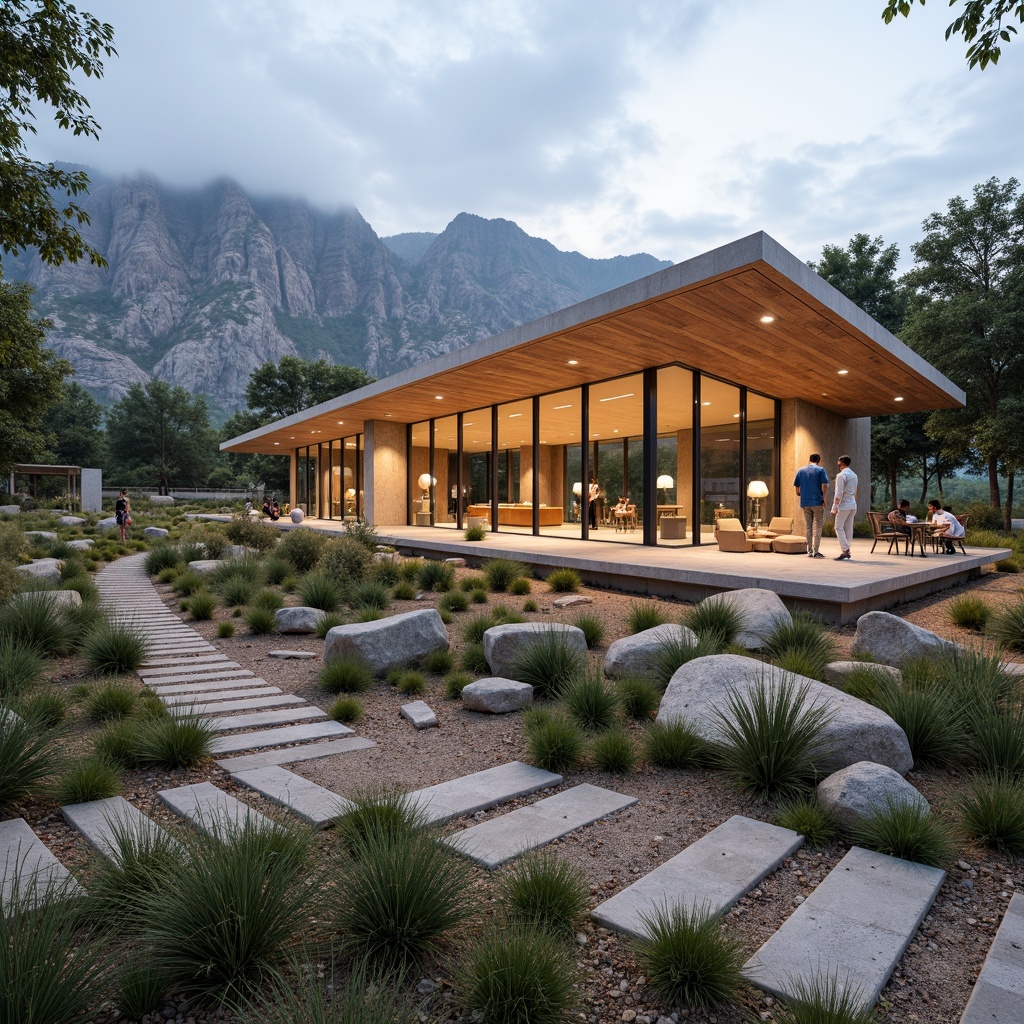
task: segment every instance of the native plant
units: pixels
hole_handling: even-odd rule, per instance
[[[502,903],[512,921],[565,938],[573,938],[578,923],[588,911],[589,889],[582,870],[550,852],[541,852],[520,859],[501,876],[499,891]]]
[[[667,722],[656,721],[644,734],[643,743],[644,758],[651,764],[657,767],[676,770],[697,767],[708,755],[708,743],[680,719]]]

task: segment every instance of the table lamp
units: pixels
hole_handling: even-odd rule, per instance
[[[430,512],[430,488],[436,484],[436,478],[434,478],[428,473],[422,473],[418,479],[418,484],[422,491],[422,497],[421,508],[423,512]]]

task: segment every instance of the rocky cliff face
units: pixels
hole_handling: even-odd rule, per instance
[[[461,214],[438,236],[421,233],[392,237],[389,249],[354,207],[326,215],[297,200],[252,200],[237,184],[226,180],[189,192],[166,189],[151,177],[95,184],[85,204],[90,217],[88,241],[106,255],[107,269],[80,264],[50,268],[30,256],[3,262],[6,277],[34,285],[37,309],[53,321],[48,343],[75,367],[78,380],[103,402],[117,401],[131,384],[156,377],[208,396],[213,409],[226,413],[243,405],[247,378],[260,364],[291,354],[360,366],[377,376],[387,375],[668,266],[648,255],[594,261],[527,235],[512,222]]]

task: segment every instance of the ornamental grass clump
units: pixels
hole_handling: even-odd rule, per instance
[[[526,731],[528,749],[530,761],[538,767],[548,771],[560,773],[576,768],[582,759],[586,748],[585,734],[573,720],[558,716],[552,716],[532,726]]]
[[[243,618],[251,635],[268,635],[276,631],[276,615],[273,609],[252,606],[246,609],[243,614]]]
[[[426,820],[420,808],[405,791],[392,786],[376,785],[356,790],[349,799],[350,808],[335,821],[335,832],[342,844],[357,856],[368,841],[377,839],[389,843],[409,834],[421,831],[426,827]]]
[[[329,631],[336,626],[344,624],[346,618],[339,612],[329,612],[319,619],[314,629],[314,634],[320,639],[325,639]]]
[[[152,548],[147,555],[144,564],[145,570],[148,575],[157,575],[164,571],[171,569],[176,569],[183,564],[179,551],[172,545],[164,543]]]
[[[485,614],[477,614],[468,620],[462,627],[462,638],[466,644],[482,643],[484,633],[489,629],[499,624],[497,619],[493,615]]]
[[[95,674],[124,674],[134,672],[142,663],[146,655],[147,643],[141,632],[132,626],[101,621],[87,634],[82,644],[82,654],[87,668]]]
[[[664,624],[669,620],[659,605],[651,601],[631,603],[627,616],[627,625],[631,634],[635,634]]]
[[[193,620],[202,621],[208,621],[212,619],[217,605],[217,599],[211,592],[205,590],[195,593],[188,601],[188,611]]]
[[[459,973],[459,987],[468,1016],[490,1024],[558,1024],[566,1019],[575,1001],[574,986],[576,972],[566,946],[550,935],[520,926],[487,930],[477,939]]]
[[[127,681],[112,681],[91,691],[85,702],[85,710],[90,719],[96,722],[103,722],[120,719],[130,716],[135,709],[139,691]]]
[[[0,608],[0,640],[31,650],[43,658],[59,656],[69,653],[75,641],[76,631],[68,616],[60,609],[53,605],[45,591],[25,593],[15,602],[10,602]]]
[[[372,670],[367,663],[357,658],[349,657],[332,661],[323,665],[318,673],[317,682],[321,689],[333,694],[366,692],[372,688],[375,678]]]
[[[598,731],[610,728],[617,720],[618,704],[616,693],[606,686],[600,669],[576,675],[558,689],[559,697],[566,708],[571,718],[582,728],[589,731]]]
[[[535,697],[558,696],[571,680],[583,674],[586,665],[584,653],[570,645],[561,631],[553,629],[546,629],[533,636],[528,644],[524,645],[513,661],[511,674],[514,679],[533,685]]]
[[[173,770],[179,768],[192,767],[209,755],[215,734],[213,729],[207,720],[197,716],[182,715],[171,717],[156,717],[140,721],[135,732],[133,745],[134,759],[141,768]]]
[[[42,673],[44,665],[43,656],[31,646],[6,636],[0,639],[0,705],[8,705],[15,702],[31,689]]]
[[[59,755],[51,731],[42,728],[40,723],[27,716],[18,716],[5,709],[0,709],[0,811],[10,811],[27,797],[37,793],[45,779],[52,774],[59,762]]]
[[[251,607],[264,610],[276,611],[284,606],[284,596],[277,590],[269,588],[264,588],[257,591],[253,596],[250,602]]]
[[[652,681],[658,685],[661,691],[665,690],[676,671],[685,664],[697,658],[721,653],[722,648],[717,634],[706,635],[702,637],[688,633],[684,630],[681,634],[661,639],[658,644],[655,667],[652,673]]]
[[[517,596],[524,596],[530,594],[532,590],[532,585],[530,579],[526,576],[520,576],[510,582],[508,586],[508,593]]]
[[[257,591],[259,585],[241,576],[231,576],[215,586],[222,601],[226,607],[242,607],[248,605]]]
[[[161,973],[149,965],[132,962],[119,969],[114,982],[113,1002],[119,1012],[129,1020],[140,1020],[146,1015],[163,1009],[167,993],[167,981]]]
[[[454,667],[454,656],[449,649],[441,649],[430,652],[421,659],[420,666],[426,672],[436,675],[444,675],[452,671]]]
[[[810,683],[799,684],[790,676],[776,677],[768,676],[760,679],[746,692],[732,690],[728,696],[725,709],[715,709],[720,745],[723,750],[720,759],[724,773],[741,788],[760,800],[794,798],[809,789],[816,777],[816,761],[820,755],[821,736],[834,713],[810,699]]]
[[[834,640],[821,621],[807,613],[795,612],[790,622],[779,621],[771,630],[765,640],[765,652],[771,660],[790,671],[797,671],[801,675],[821,681],[824,677],[825,666],[835,659],[836,649]]]
[[[482,571],[487,580],[488,587],[492,592],[499,593],[507,592],[515,580],[529,577],[529,569],[525,564],[517,560],[506,558],[494,558],[486,561],[482,566]]]
[[[576,570],[569,568],[561,568],[553,571],[547,576],[546,581],[550,590],[556,593],[577,593],[582,587],[582,581]]]
[[[373,563],[373,555],[367,547],[351,536],[330,539],[325,546],[320,559],[319,568],[338,583],[345,590],[369,578]]]
[[[44,729],[55,729],[65,718],[67,714],[67,703],[63,695],[59,692],[48,690],[43,690],[23,700],[18,707],[19,713],[37,722]]]
[[[455,576],[454,569],[451,565],[444,562],[432,560],[426,560],[421,565],[418,578],[419,585],[423,590],[446,593],[455,586]]]
[[[446,696],[450,699],[455,700],[461,699],[462,691],[466,686],[473,682],[473,677],[466,672],[458,671],[451,671],[445,677],[443,681]]]
[[[396,556],[391,556],[379,559],[371,566],[370,578],[389,587],[393,587],[402,580],[401,569],[401,560]]]
[[[889,675],[880,679],[874,703],[894,720],[905,731],[915,764],[923,766],[947,766],[959,760],[962,753],[962,723],[956,703],[946,689],[940,686],[932,686],[925,689],[910,688]]]
[[[327,712],[330,719],[344,723],[352,723],[362,719],[364,712],[363,703],[356,697],[342,697],[333,702]]]
[[[645,732],[643,740],[643,751],[645,760],[656,767],[679,770],[698,766],[708,755],[708,744],[701,736],[680,720],[665,722],[656,722]]]
[[[625,714],[631,718],[642,721],[649,719],[657,713],[661,699],[661,692],[655,685],[645,678],[628,676],[618,680],[615,686],[615,692],[620,706]]]
[[[873,1006],[865,1004],[864,996],[857,986],[841,982],[837,973],[833,972],[823,976],[817,974],[810,983],[801,978],[796,978],[793,985],[794,993],[780,1009],[777,1019],[782,1024],[874,1024],[877,1020]]]
[[[373,611],[383,612],[391,605],[391,592],[386,585],[377,581],[368,580],[354,586],[350,591],[348,597],[348,604],[357,612]]]
[[[469,607],[470,603],[470,598],[467,592],[457,589],[453,589],[444,595],[438,603],[439,609],[443,609],[448,611],[457,613],[466,611]]]
[[[851,827],[850,831],[855,843],[891,856],[937,867],[949,862],[953,849],[949,830],[925,805],[907,800],[895,800],[890,797],[875,813]]]
[[[994,708],[978,707],[967,714],[967,750],[969,759],[982,772],[989,775],[1016,778],[1024,778],[1024,710],[1016,708],[1004,712]]]
[[[229,621],[222,621],[218,623],[216,630],[216,638],[225,639],[233,637],[236,631],[235,623]]]
[[[682,623],[701,639],[718,648],[710,653],[720,653],[735,642],[744,627],[744,616],[735,606],[721,599],[707,598],[687,611]]]
[[[1019,651],[1024,649],[1024,600],[1019,600],[1014,604],[998,613],[990,623],[988,632],[997,643],[1006,648]]]
[[[992,608],[981,598],[976,595],[964,594],[954,598],[949,602],[947,613],[951,622],[960,627],[979,632],[984,631],[992,616]]]
[[[603,620],[595,614],[583,612],[577,615],[572,624],[581,630],[584,634],[587,648],[591,650],[603,644],[606,630]]]
[[[972,780],[967,791],[957,799],[963,832],[987,846],[1015,856],[1024,856],[1024,787],[1018,779],[996,775],[987,777],[981,776]]]
[[[173,589],[175,593],[183,597],[187,597],[200,590],[206,586],[206,579],[194,571],[186,570],[178,575],[173,584]]]
[[[426,688],[426,682],[425,678],[421,672],[414,670],[406,670],[401,675],[397,683],[397,688],[399,692],[405,695],[419,695],[425,692]]]
[[[743,959],[738,941],[723,930],[720,917],[703,906],[665,905],[650,914],[641,914],[648,935],[635,944],[636,957],[650,983],[670,1005],[708,1010],[730,1002],[735,998],[742,980],[740,971]]]
[[[621,775],[628,774],[636,764],[637,758],[636,748],[629,734],[623,728],[613,728],[602,733],[593,739],[590,752],[592,761],[597,770],[608,773]]]
[[[490,669],[484,650],[483,642],[466,643],[461,658],[461,668],[468,672],[478,674],[488,673]]]
[[[498,888],[501,902],[513,922],[571,940],[579,923],[587,913],[589,902],[589,887],[581,869],[551,852],[539,852],[522,858],[501,875]]]
[[[110,762],[94,757],[70,767],[57,787],[57,798],[62,805],[78,804],[120,795],[124,791],[118,767]]]
[[[394,600],[399,600],[406,601],[414,599],[417,591],[414,585],[406,580],[402,579],[392,588],[392,596]]]
[[[812,795],[791,800],[781,804],[774,820],[774,824],[792,830],[803,836],[811,847],[819,848],[824,846],[835,838],[838,830],[834,816]]]
[[[296,586],[296,592],[303,606],[315,608],[328,612],[334,612],[341,606],[343,597],[340,588],[324,571],[315,571],[308,573],[299,580]]]

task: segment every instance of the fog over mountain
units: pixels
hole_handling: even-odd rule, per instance
[[[189,191],[166,188],[152,176],[113,181],[96,179],[84,204],[92,224],[82,233],[109,261],[103,269],[83,263],[49,268],[33,254],[3,260],[4,277],[31,283],[38,312],[52,320],[47,343],[74,365],[77,380],[105,404],[117,400],[131,384],[155,377],[208,396],[214,414],[223,415],[243,405],[249,374],[264,362],[291,355],[359,366],[380,378],[669,266],[646,253],[598,260],[559,250],[543,239],[530,237],[513,222],[461,213],[439,234],[416,232],[380,238],[354,207],[325,214],[298,200],[251,197],[229,179]]]

